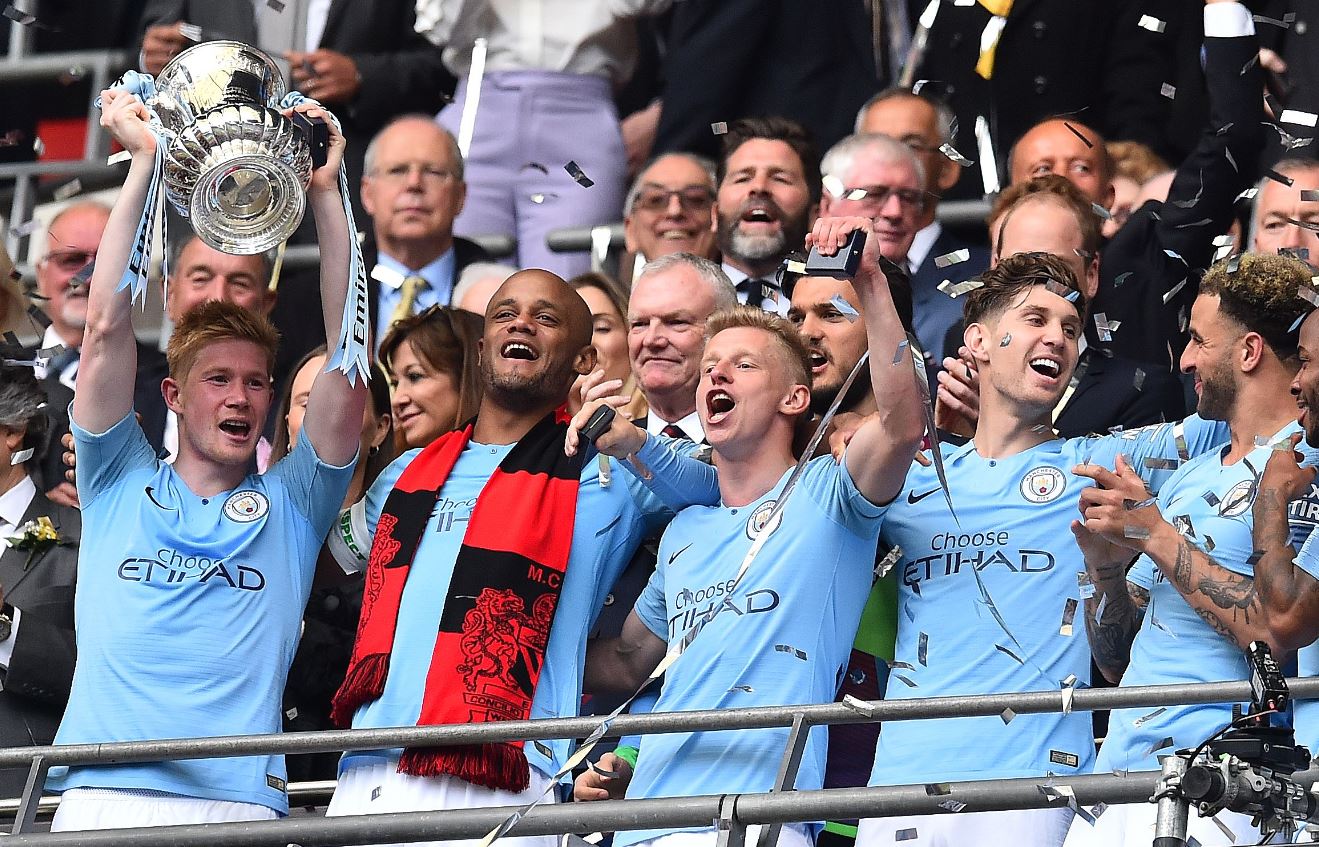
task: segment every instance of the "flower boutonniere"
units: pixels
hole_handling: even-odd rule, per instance
[[[28,555],[24,565],[24,571],[49,550],[55,547],[71,547],[74,543],[61,535],[48,516],[42,516],[24,524],[18,528],[18,534],[7,538],[9,546],[20,551],[26,551]]]

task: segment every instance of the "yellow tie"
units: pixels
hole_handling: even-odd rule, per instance
[[[390,325],[411,316],[418,292],[428,285],[427,281],[419,275],[409,275],[403,280],[400,290],[400,300],[391,318]]]
[[[975,68],[978,75],[987,80],[992,78],[998,41],[1011,9],[1013,0],[978,0],[993,16],[982,33],[979,58]]]

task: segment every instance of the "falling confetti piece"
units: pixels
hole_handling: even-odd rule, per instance
[[[1147,751],[1146,756],[1151,755],[1160,750],[1172,748],[1174,745],[1174,740],[1170,737],[1165,737],[1162,739],[1153,743]]]
[[[896,830],[894,838],[895,842],[916,840],[918,836],[916,828],[905,828],[907,829]]]
[[[1163,295],[1162,301],[1165,306],[1187,285],[1188,278],[1183,278],[1183,279]]]
[[[1138,392],[1143,391],[1143,387],[1146,379],[1146,372],[1142,369],[1138,367],[1135,371],[1133,378],[1133,388]]]
[[[53,192],[53,198],[57,201],[62,201],[70,198],[78,194],[82,191],[81,181],[76,178],[56,188]]]
[[[1132,276],[1133,272],[1129,271],[1126,271],[1116,277],[1114,281],[1114,286],[1117,287],[1125,283],[1126,280]]]
[[[713,134],[717,136],[720,135],[727,134],[728,130],[728,122],[720,121],[711,124],[711,130]]]
[[[1300,199],[1306,202],[1319,201],[1319,190],[1315,189],[1303,189],[1300,193]]]
[[[945,280],[937,286],[939,290],[954,299],[979,288],[985,284],[981,281],[976,279],[972,279],[957,283],[953,283],[949,280]]]
[[[1074,135],[1085,144],[1087,148],[1094,148],[1094,143],[1075,127],[1068,122],[1064,121],[1064,126]]]
[[[883,579],[891,570],[900,558],[902,554],[902,550],[900,546],[895,546],[881,559],[877,562],[874,571],[875,579]]]
[[[279,0],[266,0],[268,7],[281,14],[285,9],[285,4]]]
[[[1266,177],[1289,187],[1293,186],[1294,182],[1293,178],[1279,173],[1273,169],[1269,169],[1265,175]]]
[[[911,688],[918,688],[917,683],[909,678],[899,674],[893,674],[894,678],[895,678]]]
[[[830,301],[831,305],[848,320],[849,323],[855,322],[861,315],[855,307],[839,294],[835,294]],[[900,346],[898,355],[900,356],[902,346]]]
[[[1171,99],[1175,99],[1176,93],[1176,87],[1166,82],[1161,85],[1160,94],[1166,98]]]
[[[929,783],[924,786],[925,793],[929,796],[946,796],[951,794],[951,785],[948,783]]]
[[[821,181],[823,189],[830,195],[836,198],[840,198],[845,194],[846,189],[840,178],[834,174],[827,174],[823,176]]]
[[[44,142],[39,136],[33,139],[33,151],[38,156],[44,155],[46,149]]]
[[[1069,637],[1073,635],[1073,626],[1075,614],[1079,601],[1075,598],[1067,598],[1065,604],[1059,632],[1061,636]]]
[[[1129,539],[1138,540],[1148,539],[1151,533],[1146,529],[1142,527],[1130,526],[1124,526],[1124,537]]]
[[[178,28],[180,35],[191,41],[199,43],[203,40],[203,32],[201,27],[195,24],[187,23],[181,23]]]
[[[107,165],[113,165],[130,160],[132,155],[130,151],[124,150],[113,154],[107,158]]]
[[[1159,457],[1149,456],[1144,458],[1144,465],[1147,469],[1154,470],[1171,470],[1175,469],[1180,465],[1180,461],[1164,457]]]
[[[1134,727],[1139,728],[1149,721],[1167,711],[1167,707],[1159,707],[1153,711],[1137,718],[1133,722]]]
[[[968,261],[970,257],[970,253],[969,248],[962,248],[935,258],[935,266],[938,268],[944,268],[954,264]]]
[[[1296,332],[1304,321],[1307,316],[1308,318],[1308,313],[1301,313],[1295,320],[1288,329],[1288,334]]]
[[[974,161],[967,158],[959,152],[949,143],[944,143],[939,147],[939,151],[950,160],[963,167],[970,167],[974,165]]]
[[[939,808],[955,813],[963,811],[967,807],[967,803],[950,798],[942,801],[938,804]]]
[[[1319,115],[1299,110],[1286,109],[1282,113],[1277,120],[1281,123],[1289,123],[1314,128],[1319,121]]]
[[[790,654],[803,661],[807,660],[807,654],[803,651],[789,645],[781,644],[777,644],[774,648],[776,652],[780,652]]]
[[[1258,189],[1253,187],[1244,190],[1237,195],[1233,202],[1235,203],[1244,200],[1253,200],[1258,193]]]
[[[920,632],[918,640],[918,663],[922,666],[928,666],[927,658],[929,637],[925,632]]]
[[[742,684],[743,685],[734,685],[729,689],[729,693],[737,692],[750,693],[754,693],[754,690],[751,686]]]
[[[1006,347],[1010,344],[1013,336],[1009,333],[1004,335],[999,344],[1000,347]]]
[[[593,762],[589,764],[589,768],[606,779],[617,779],[621,775],[620,772],[602,767],[598,762]]]
[[[909,341],[904,339],[899,345],[895,352],[892,362],[893,365],[899,365],[902,361],[904,351],[909,347]]]
[[[1305,300],[1315,306],[1319,308],[1319,292],[1312,287],[1303,285],[1298,288],[1298,297]]]
[[[564,167],[568,174],[579,184],[585,188],[590,188],[595,184],[582,170],[575,161],[569,161]]]
[[[995,649],[1003,653],[1013,659],[1019,664],[1025,665],[1024,661],[1011,650],[1003,646],[996,643],[994,645]]]
[[[544,174],[548,175],[549,171],[545,165],[537,162],[528,162],[522,166],[522,170],[531,169],[536,170]]]
[[[1289,28],[1295,19],[1295,13],[1287,13],[1281,20],[1258,14],[1252,16],[1254,22],[1267,24],[1279,27],[1285,29]]]
[[[875,713],[875,709],[868,703],[852,695],[846,694],[842,700],[843,705],[867,717],[873,717]]]
[[[1147,15],[1142,15],[1138,22],[1138,26],[1156,33],[1162,33],[1165,31],[1166,23],[1160,19]]]
[[[1300,228],[1312,231],[1319,231],[1319,222],[1304,221],[1287,217],[1287,222]]]
[[[1081,600],[1089,599],[1095,595],[1095,589],[1093,583],[1088,573],[1082,571],[1077,574],[1078,587]]]
[[[1005,708],[1000,714],[1001,719],[1005,725],[1010,724],[1012,720],[1016,717],[1016,713],[1010,708]]]
[[[1153,496],[1139,501],[1128,498],[1123,500],[1124,509],[1129,511],[1146,508],[1155,505],[1156,500]]]

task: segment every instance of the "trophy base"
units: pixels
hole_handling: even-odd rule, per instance
[[[300,223],[305,212],[306,201],[302,183],[292,168],[280,161],[266,156],[248,155],[230,159],[210,169],[199,178],[191,194],[188,216],[198,236],[211,247],[228,254],[249,255],[272,249],[288,238]]]

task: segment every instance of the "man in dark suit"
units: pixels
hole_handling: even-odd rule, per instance
[[[890,88],[875,95],[857,114],[857,133],[883,133],[906,144],[923,164],[925,179],[925,203],[916,216],[918,229],[906,254],[907,266],[911,275],[915,331],[927,357],[931,380],[944,356],[956,354],[956,347],[945,351],[943,344],[946,332],[961,319],[961,304],[937,288],[945,279],[956,284],[976,275],[989,265],[989,252],[985,244],[968,241],[936,220],[939,201],[959,179],[961,167],[941,152],[941,145],[953,142],[954,115],[947,103],[903,88]],[[936,260],[964,251],[967,259],[940,267]]]
[[[808,4],[793,0],[690,0],[675,5],[664,67],[663,105],[653,152],[684,150],[716,158],[720,154],[718,138],[711,132],[711,123],[778,114],[804,124],[823,150],[851,132],[851,115],[880,84],[875,70],[870,19],[861,0],[817,0]]]
[[[1165,141],[1172,101],[1161,95],[1161,83],[1175,80],[1173,36],[1185,13],[1171,0],[1010,0],[1000,3],[940,3],[914,78],[941,81],[959,122],[955,147],[978,165],[966,171],[950,196],[966,199],[982,194],[981,163],[975,135],[976,117],[986,117],[999,159],[1035,122],[1054,115],[1075,115],[1111,138],[1141,141],[1170,159],[1179,158]],[[982,53],[982,37],[994,17],[986,6],[1006,6],[996,46]],[[1171,29],[1167,34],[1137,25],[1146,14]]]
[[[47,400],[30,369],[18,367],[0,368],[0,529],[0,680],[0,746],[50,745],[64,709],[72,677],[75,655],[73,624],[77,553],[81,522],[79,511],[47,500],[29,474],[33,459],[23,457],[28,449],[40,453],[46,441],[47,423],[40,407]],[[0,770],[0,797],[12,798],[21,795],[27,775],[26,768]],[[33,535],[31,528],[45,517],[56,535],[53,539],[10,542]]]
[[[181,35],[178,24],[185,22],[200,26],[202,39],[226,38],[257,45],[289,61],[292,72],[291,86],[327,105],[340,119],[347,144],[345,158],[350,184],[356,184],[362,173],[362,158],[368,140],[395,116],[409,112],[436,113],[457,83],[442,63],[441,52],[414,31],[415,6],[412,0],[333,0],[327,4],[290,0],[281,13],[271,4],[242,1],[204,2],[197,0],[148,0],[141,19],[143,68],[156,75],[168,60],[194,43]],[[309,44],[308,33],[314,34],[320,26],[320,38]],[[302,39],[291,44],[283,32]]]
[[[393,321],[435,305],[456,305],[451,298],[460,272],[471,263],[491,261],[488,255],[478,244],[453,234],[453,224],[465,201],[464,163],[454,138],[427,115],[405,115],[392,121],[376,135],[367,148],[360,195],[372,226],[362,248],[368,279],[369,308],[377,347]],[[322,327],[301,317],[319,303],[319,285],[314,275],[300,274],[281,284],[284,294],[271,317],[284,334],[280,345],[296,358],[325,341]]]
[[[1247,7],[1229,0],[1207,0],[1205,11],[1205,71],[1211,116],[1195,149],[1178,168],[1166,201],[1144,203],[1104,247],[1099,290],[1091,309],[1121,322],[1122,332],[1114,334],[1109,348],[1115,353],[1171,371],[1185,343],[1190,306],[1198,293],[1198,278],[1213,260],[1215,238],[1229,229],[1234,217],[1234,198],[1254,180],[1263,139],[1262,81],[1253,24]],[[1013,183],[1051,172],[1068,178],[1094,202],[1106,207],[1111,194],[1111,164],[1104,153],[1104,137],[1085,124],[1057,119],[1037,125],[1012,152]],[[1091,343],[1098,341],[1093,321],[1086,329]]]

